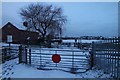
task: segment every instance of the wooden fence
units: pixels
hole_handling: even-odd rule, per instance
[[[11,48],[7,47],[5,47],[1,48],[2,51],[1,52],[2,56],[1,54],[2,59],[1,57],[2,61],[1,59],[2,63],[4,63],[6,61],[17,58],[18,56],[18,51],[19,53],[18,47],[9,47]]]
[[[92,48],[93,62],[96,67],[104,70],[105,73],[111,73],[112,76],[116,78],[120,78],[120,38],[116,37],[117,38],[107,38],[104,40],[98,42],[92,43]]]

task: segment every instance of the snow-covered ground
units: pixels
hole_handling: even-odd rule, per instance
[[[8,61],[1,65],[0,66],[1,68],[2,66],[2,76],[0,77],[5,78],[111,78],[111,75],[109,74],[103,74],[105,73],[101,70],[98,70],[94,68],[93,69],[88,71],[84,73],[74,74],[58,70],[39,70],[35,68],[25,64],[18,64],[18,59],[19,58]]]
[[[105,73],[101,70],[98,70],[94,68],[91,70],[89,70],[83,73],[74,74],[67,72],[62,71],[56,68],[56,70],[39,70],[35,67],[29,65],[23,64],[19,64],[18,62],[18,58],[8,61],[4,62],[6,63],[0,64],[0,68],[2,68],[2,72],[0,72],[0,77],[5,78],[111,78],[111,75],[109,74],[103,74]],[[70,50],[81,51],[78,49],[73,47],[71,48],[64,48],[66,47],[59,49],[55,48],[49,49],[51,48],[47,49],[49,48],[42,48],[42,49],[41,51],[39,47],[38,48],[34,47],[31,47],[32,51],[32,52],[36,53],[40,53],[40,51],[45,54],[48,53],[50,54],[50,56],[46,56],[46,57],[50,57],[50,59],[46,61],[50,62],[48,63],[54,63],[51,60],[52,53],[53,54],[55,54],[55,51],[58,50],[57,53],[60,54],[73,54],[71,53],[58,51],[62,49],[63,50]],[[90,53],[86,52],[82,51],[84,52],[79,53],[79,55],[87,55]],[[37,63],[37,61],[40,62],[38,61],[39,57],[35,58],[33,57],[33,62]],[[40,55],[38,54],[32,54],[32,56],[38,56]],[[65,56],[61,56],[62,59]],[[78,55],[77,51],[75,54]],[[87,57],[83,57],[81,58],[85,58]],[[61,62],[62,64],[63,59]],[[47,63],[46,64],[47,66]]]

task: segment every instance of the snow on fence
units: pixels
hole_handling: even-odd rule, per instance
[[[86,52],[78,50],[74,50],[58,49],[26,49],[25,52],[27,54],[23,54],[21,51],[20,56],[21,56],[19,60],[20,63],[23,62],[30,65],[35,67],[39,69],[48,70],[55,70],[53,69],[65,71],[73,73],[76,73],[85,72],[91,68],[90,65],[90,63],[89,52],[85,51]],[[52,55],[54,54],[59,54],[61,57],[61,61],[58,63],[54,63],[52,60]],[[23,58],[23,56],[22,56],[21,55],[27,56]]]
[[[92,45],[92,49],[93,57],[94,65],[95,65],[99,68],[104,70],[105,73],[110,73],[114,76],[112,77],[119,78],[120,78],[120,38],[110,38],[106,39],[102,41],[93,43]]]

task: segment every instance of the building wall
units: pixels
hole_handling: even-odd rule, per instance
[[[9,23],[3,27],[2,30],[2,42],[7,42],[7,35],[12,35],[13,39],[13,43],[19,43],[19,38],[20,36],[19,29],[18,29]]]
[[[6,25],[2,27],[2,42],[7,42],[7,35],[12,35],[13,39],[13,42],[11,43],[22,44],[28,44],[28,42],[27,38],[30,37],[29,42],[29,44],[37,44],[38,40],[38,38],[39,34],[37,32],[33,32],[22,30],[20,30],[10,23],[7,23]]]
[[[39,34],[35,32],[26,31],[20,30],[21,39],[20,37],[21,43],[26,44],[37,44],[38,40],[38,38]],[[30,39],[29,40],[27,39],[29,36]]]

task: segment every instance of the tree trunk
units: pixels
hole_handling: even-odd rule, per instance
[[[45,44],[45,35],[42,35],[42,42],[44,46]]]

